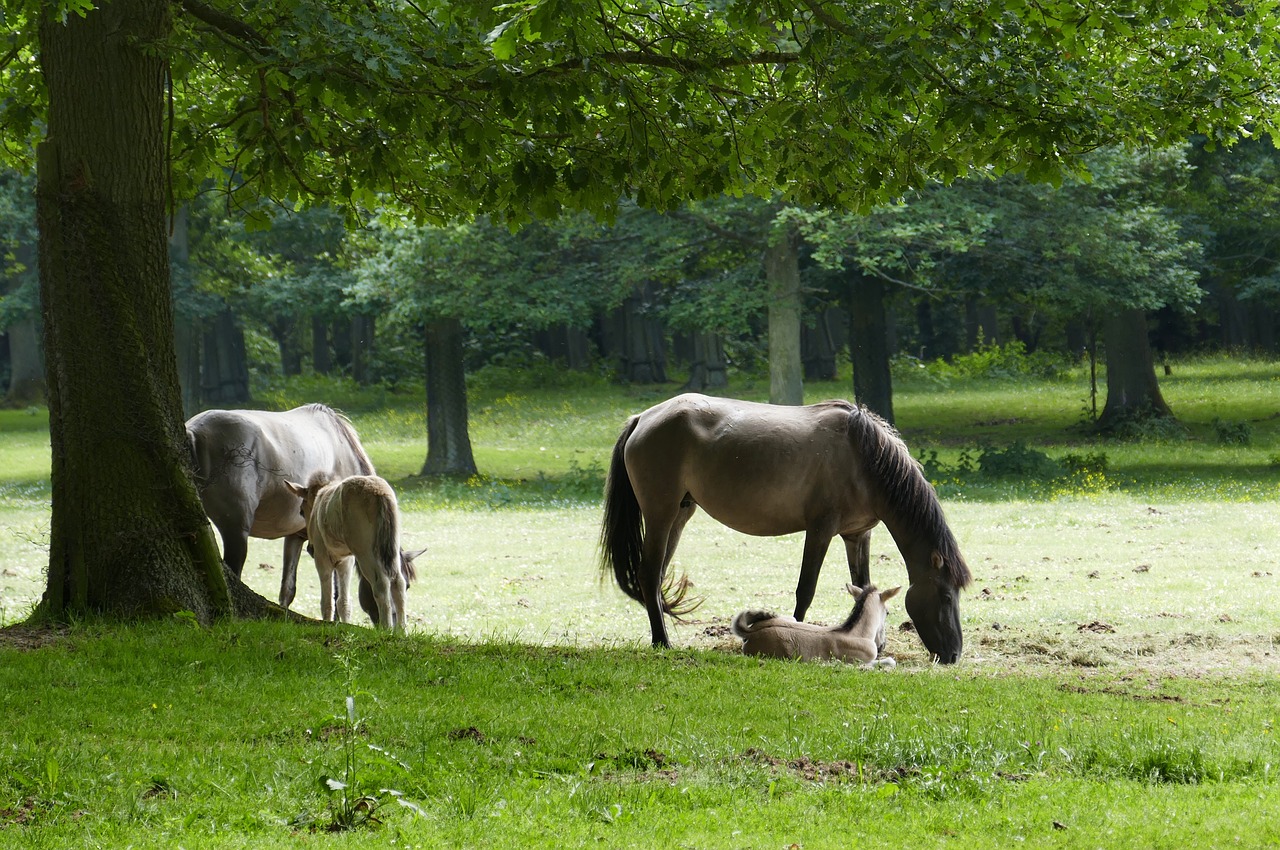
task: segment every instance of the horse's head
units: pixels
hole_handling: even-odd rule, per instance
[[[953,584],[946,571],[941,569],[941,557],[935,552],[933,556],[935,569],[928,571],[927,575],[914,576],[905,596],[905,608],[921,640],[930,653],[942,664],[956,663],[961,655],[963,641],[959,613],[959,588]]]

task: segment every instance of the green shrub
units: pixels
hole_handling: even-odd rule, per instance
[[[1018,440],[1003,448],[985,447],[979,456],[978,469],[985,478],[1017,478],[1041,481],[1055,479],[1063,473],[1063,467],[1043,452],[1029,447]]]
[[[1246,446],[1251,444],[1253,433],[1252,425],[1246,421],[1230,421],[1216,417],[1211,421],[1218,443],[1225,445],[1239,445]]]

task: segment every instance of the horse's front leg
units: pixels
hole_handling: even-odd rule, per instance
[[[288,609],[296,595],[296,584],[297,568],[306,538],[305,532],[284,537],[281,584],[279,598],[279,603],[282,608]]]
[[[803,621],[815,595],[817,581],[832,537],[834,533],[822,528],[810,528],[806,534],[800,574],[796,591],[796,604],[794,615],[796,620]]]
[[[870,530],[864,532],[842,535],[845,545],[851,581],[855,587],[864,588],[870,585]]]

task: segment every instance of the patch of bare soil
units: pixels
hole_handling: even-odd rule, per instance
[[[54,644],[64,639],[68,633],[68,628],[59,626],[33,626],[19,623],[0,629],[0,646],[22,650],[33,650]]]

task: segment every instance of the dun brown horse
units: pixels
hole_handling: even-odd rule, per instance
[[[840,626],[826,627],[796,621],[793,617],[760,611],[745,611],[733,618],[731,631],[743,641],[743,654],[802,660],[837,660],[847,663],[863,662],[867,666],[897,666],[891,657],[880,657],[886,643],[885,628],[888,601],[900,591],[900,586],[882,592],[873,585],[861,589],[850,585],[846,588],[856,601],[848,618]]]
[[[958,597],[972,579],[934,491],[892,427],[868,410],[837,400],[797,408],[685,394],[652,407],[628,420],[615,446],[606,487],[601,543],[603,571],[612,573],[624,593],[646,605],[654,645],[669,645],[664,614],[678,617],[692,609],[684,597],[687,582],[669,583],[665,574],[685,525],[698,506],[724,525],[747,534],[767,537],[806,531],[794,617],[802,621],[812,601],[821,567],[832,537],[843,538],[853,585],[869,585],[869,532],[883,521],[904,558],[910,581],[904,604],[924,645],[941,663],[957,662],[962,650]]]

